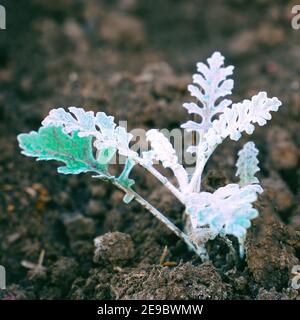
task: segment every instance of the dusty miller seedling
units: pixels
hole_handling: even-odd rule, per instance
[[[240,245],[240,255],[243,256],[246,231],[251,225],[251,220],[258,216],[258,211],[251,205],[263,190],[254,174],[259,170],[257,156],[258,152],[253,142],[248,142],[238,154],[237,171],[239,182],[226,185],[212,193],[201,190],[201,177],[205,166],[213,151],[228,137],[233,140],[238,140],[243,132],[252,134],[256,123],[262,127],[271,117],[270,111],[277,111],[281,103],[277,98],[268,98],[266,92],[260,92],[251,99],[236,103],[224,98],[232,93],[233,80],[228,78],[233,73],[233,66],[224,67],[224,58],[218,51],[207,60],[207,64],[197,63],[197,72],[193,77],[193,83],[187,87],[192,96],[196,98],[198,103],[190,102],[182,105],[188,112],[200,116],[200,122],[189,121],[181,125],[183,129],[198,133],[198,143],[188,147],[187,151],[196,154],[196,165],[192,175],[188,175],[184,166],[179,163],[175,150],[167,138],[156,129],[149,130],[146,135],[151,147],[151,151],[143,152],[142,156],[130,149],[131,134],[122,127],[116,125],[113,117],[101,112],[95,113],[90,111],[86,112],[82,108],[70,107],[67,112],[62,108],[51,110],[49,115],[45,118],[39,131],[19,135],[18,139],[23,154],[42,160],[56,160],[64,162],[64,166],[58,168],[58,173],[69,174],[77,174],[85,172],[92,172],[96,178],[107,180],[126,193],[123,200],[127,203],[134,199],[147,209],[178,236],[203,259],[208,259],[205,247],[206,242],[219,236],[227,239],[228,234],[237,237]],[[134,181],[128,177],[134,165],[141,165],[158,179],[181,202],[185,205],[187,218],[185,233],[177,227],[159,211],[133,190]],[[110,162],[116,153],[126,157],[126,163],[120,176],[113,176],[109,171]],[[165,168],[170,168],[177,180],[178,186],[173,184],[154,167],[153,160],[159,160]],[[94,147],[97,151],[95,158],[93,151]]]

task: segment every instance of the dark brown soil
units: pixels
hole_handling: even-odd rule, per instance
[[[8,290],[0,293],[3,299],[199,299],[300,299],[299,292],[291,288],[291,268],[300,262],[300,169],[299,165],[300,127],[300,32],[291,28],[291,7],[294,1],[246,0],[187,1],[171,0],[152,1],[142,0],[77,0],[41,1],[10,0],[1,2],[7,9],[8,30],[0,31],[0,264],[6,267]],[[186,249],[186,245],[136,203],[126,205],[122,203],[122,194],[109,185],[92,179],[89,175],[69,176],[57,175],[55,163],[36,162],[21,155],[15,138],[18,133],[37,129],[41,121],[52,107],[76,105],[96,111],[103,111],[115,115],[117,120],[128,120],[129,128],[140,127],[175,128],[188,117],[180,105],[189,99],[186,89],[197,61],[203,60],[216,50],[221,51],[227,58],[227,62],[235,65],[235,102],[262,90],[283,100],[283,106],[267,127],[257,129],[252,138],[260,149],[261,176],[265,192],[257,204],[261,214],[248,233],[246,261],[236,261],[223,242],[216,240],[209,244],[211,263],[203,263]],[[136,189],[181,227],[183,207],[151,177],[142,170],[135,170]],[[237,151],[248,137],[237,143],[229,141],[219,148],[207,168],[205,180],[206,190],[212,190],[234,179],[234,165]],[[169,249],[165,260],[169,266],[160,266],[160,258],[166,245]],[[94,254],[93,238],[101,236],[101,245]],[[43,265],[38,268],[37,263],[41,252],[45,253]]]

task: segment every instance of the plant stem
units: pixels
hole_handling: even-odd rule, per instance
[[[196,192],[200,192],[200,184],[201,184],[199,180],[201,180],[201,176],[204,168],[204,165],[202,164],[197,164],[196,169],[194,173],[190,182],[188,191],[189,193]]]
[[[147,201],[137,193],[135,191],[127,189],[115,181],[114,183],[118,188],[127,193],[129,192],[134,198],[140,204],[149,211],[170,230],[175,233],[178,237],[184,241],[190,249],[194,251],[198,256],[199,254],[199,249],[196,245],[192,243],[188,236],[182,231],[174,224],[159,211],[154,207]]]
[[[183,195],[173,184],[169,182],[167,178],[164,176],[157,170],[151,165],[147,165],[140,157],[132,159],[142,166],[148,171],[162,183],[170,192],[174,194],[174,195],[180,202],[184,204],[184,197]]]
[[[202,163],[203,161],[202,157],[203,157],[202,153],[200,156],[200,148],[202,141],[203,143],[203,138],[204,134],[203,131],[200,132],[197,155],[196,168],[193,175],[188,187],[188,189],[189,193],[194,192],[200,192],[201,184],[201,177],[203,170],[204,167]],[[203,117],[203,121],[205,120]]]
[[[152,166],[150,167],[144,167],[161,182],[166,186],[166,188],[170,190],[181,203],[184,203],[184,200],[183,195],[174,185],[170,183],[166,177],[164,176],[158,171],[153,167]]]
[[[206,164],[208,160],[218,145],[215,146],[205,154],[205,158],[200,162],[198,161],[199,157],[197,160],[196,169],[189,184],[189,192],[195,192],[199,193],[200,191],[201,181],[201,177]]]

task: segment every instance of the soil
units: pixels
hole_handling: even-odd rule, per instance
[[[7,290],[0,293],[2,299],[300,299],[300,293],[291,287],[292,267],[300,263],[300,168],[299,164],[300,128],[300,32],[291,28],[291,7],[295,1],[247,0],[214,1],[144,0],[73,0],[46,1],[38,0],[1,1],[7,12],[7,29],[0,32],[0,264],[5,266],[7,275]],[[246,240],[247,256],[245,260],[237,260],[229,251],[225,243],[218,239],[208,244],[211,261],[203,263],[186,248],[185,244],[136,203],[125,205],[122,201],[123,194],[108,184],[100,182],[87,175],[69,176],[59,175],[56,171],[57,163],[37,162],[21,155],[16,139],[16,134],[38,129],[41,121],[53,107],[74,105],[97,111],[104,111],[115,116],[117,120],[128,120],[129,128],[176,128],[189,117],[180,104],[190,99],[186,90],[197,61],[203,61],[216,49],[226,56],[227,62],[236,66],[234,78],[235,82],[234,101],[250,97],[261,89],[283,101],[283,106],[268,125],[257,129],[252,137],[260,151],[260,176],[265,191],[256,204],[260,211],[260,217],[255,220]],[[205,189],[211,191],[234,179],[236,153],[249,136],[236,143],[228,141],[216,151],[205,172]],[[136,190],[160,209],[179,226],[183,227],[182,215],[183,207],[153,178],[138,168],[133,174],[136,181]],[[164,264],[159,263],[166,245],[167,253]],[[96,252],[93,240],[100,236]]]

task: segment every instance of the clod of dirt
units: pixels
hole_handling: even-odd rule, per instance
[[[105,269],[101,270],[97,269],[91,269],[89,277],[87,279],[79,278],[76,279],[73,284],[71,290],[70,298],[78,300],[79,299],[90,299],[97,300],[110,299],[114,298],[113,294],[111,291],[110,283],[112,274]]]
[[[293,289],[289,289],[285,290],[281,293],[282,292],[277,292],[275,288],[271,288],[269,291],[263,288],[261,288],[258,293],[257,298],[257,300],[282,300],[297,299],[298,294],[297,290]]]
[[[148,82],[152,82],[156,85],[156,82],[164,83],[164,87],[166,88],[166,87],[170,86],[170,82],[166,82],[170,79],[173,84],[176,79],[173,70],[169,64],[167,62],[163,61],[157,61],[159,62],[154,62],[147,64],[140,75],[136,77],[136,81],[139,83]]]
[[[110,42],[115,45],[119,45],[133,48],[137,48],[141,46],[145,43],[145,36],[144,27],[140,20],[134,17],[124,13],[114,12],[107,14],[103,17],[102,24],[100,28],[100,34],[103,39]]]
[[[292,169],[296,167],[298,163],[299,152],[297,147],[294,143],[288,131],[278,126],[274,126],[268,130],[267,140],[269,141],[268,147],[268,151],[270,155],[272,161],[275,168],[280,169]]]
[[[243,55],[255,52],[257,49],[257,37],[255,31],[251,30],[243,30],[239,32],[236,35],[230,39],[229,44],[229,50],[232,55]]]
[[[265,288],[269,289],[273,287],[279,289],[287,287],[290,279],[290,273],[294,265],[299,264],[297,257],[295,255],[295,251],[289,242],[292,236],[289,232],[287,227],[281,222],[272,208],[269,201],[263,195],[259,208],[260,216],[254,220],[252,228],[249,231],[246,244],[247,252],[246,260],[256,282]]]
[[[115,190],[112,194],[111,199],[113,203],[121,203],[123,198],[124,198],[124,193],[119,190]]]
[[[108,262],[115,266],[123,265],[134,257],[135,251],[133,242],[130,235],[124,233],[118,232],[110,232],[98,237],[94,241],[96,249],[94,255],[94,263]]]
[[[245,55],[253,53],[257,51],[259,47],[267,47],[271,48],[281,44],[285,39],[284,34],[284,30],[280,27],[276,27],[267,23],[262,23],[259,27],[255,29],[249,30],[248,29],[239,31],[235,36],[230,39],[229,46],[230,53],[234,55]]]
[[[246,292],[247,287],[248,283],[247,285],[247,280],[244,276],[240,276],[234,279],[234,287],[237,292]]]
[[[172,194],[172,193],[163,186],[157,186],[153,191],[149,197],[149,202],[153,204],[155,207],[160,208],[162,212],[171,212],[174,217],[176,217],[179,213],[179,218],[184,211],[184,207]]]
[[[70,242],[76,241],[76,240],[84,238],[92,238],[95,234],[95,227],[94,222],[91,218],[87,218],[80,214],[68,214],[63,216],[63,223],[66,228],[67,234],[69,238]]]
[[[290,219],[290,223],[293,227],[294,228],[296,229],[294,230],[299,230],[300,232],[300,212],[292,216],[291,221]],[[299,209],[298,211],[300,211]]]
[[[98,200],[90,199],[87,206],[87,215],[93,216],[99,216],[103,215],[107,212],[106,207],[102,201],[100,200]]]
[[[70,245],[72,252],[72,253],[78,257],[78,259],[87,261],[87,259],[91,257],[91,259],[92,259],[94,248],[92,241],[93,240],[79,240],[77,241],[71,242]]]
[[[0,290],[0,301],[3,300],[19,300],[30,299],[34,299],[34,296],[32,296],[25,291],[21,286],[14,284],[7,287],[6,290]]]
[[[56,261],[52,267],[52,269],[51,280],[54,285],[67,287],[66,286],[70,285],[75,278],[79,267],[79,265],[74,258],[65,257],[61,257],[58,261]]]
[[[174,268],[151,266],[147,268],[137,269],[130,269],[129,271],[115,275],[112,281],[111,288],[117,299],[157,299],[161,300],[170,299],[228,299],[232,295],[228,285],[223,282],[218,272],[210,262],[195,266],[191,262],[181,264]]]
[[[92,182],[90,187],[91,189],[91,194],[93,198],[97,198],[98,199],[104,197],[105,197],[107,189],[106,191],[106,188],[102,185],[104,184],[94,184]]]
[[[260,43],[268,47],[274,47],[281,44],[285,39],[284,30],[283,28],[272,25],[268,23],[263,23],[259,28],[257,32],[257,36]]]
[[[279,211],[285,211],[291,208],[294,202],[294,197],[291,191],[286,183],[281,179],[279,175],[275,174],[274,173],[271,177],[263,179],[262,182],[265,191],[278,210]]]

